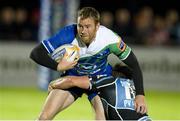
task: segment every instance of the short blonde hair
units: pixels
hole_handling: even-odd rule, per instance
[[[96,24],[100,22],[100,14],[95,8],[91,7],[84,7],[78,11],[78,17],[81,17],[83,19],[89,18],[93,18]]]

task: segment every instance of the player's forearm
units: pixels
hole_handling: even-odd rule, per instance
[[[89,77],[87,76],[75,76],[75,78],[71,78],[72,82],[73,80],[73,85],[80,88],[85,89],[89,89],[90,83]]]
[[[97,75],[98,76],[87,77],[89,76],[68,76],[60,78],[52,82],[51,82],[49,86],[53,89],[68,89],[72,87],[78,87],[84,89],[92,90],[93,91],[97,91],[102,88],[107,86],[112,83],[114,83],[115,79],[111,76],[101,76],[101,77]],[[97,81],[100,80],[102,81]]]
[[[43,45],[41,44],[38,45],[32,50],[30,54],[30,58],[36,62],[37,63],[41,65],[49,68],[55,70],[57,70],[57,67],[58,63],[49,57],[47,52]]]
[[[51,88],[56,89],[66,89],[70,88],[74,86],[71,80],[67,78],[63,77],[64,78],[60,78],[50,83],[49,86],[51,86]]]
[[[132,79],[133,79],[136,90],[136,95],[144,95],[143,79],[142,73],[138,62],[136,58],[136,57],[132,51],[131,51],[130,55],[122,62],[126,63],[132,70]]]
[[[89,84],[90,84],[88,76],[65,76],[67,77],[60,78],[50,83],[50,86],[54,89],[68,89],[72,87],[78,87],[83,89],[87,89],[89,88]]]

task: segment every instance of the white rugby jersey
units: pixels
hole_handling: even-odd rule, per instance
[[[72,44],[77,45],[80,49],[80,58],[77,65],[72,69],[68,70],[66,73],[69,75],[92,75],[90,76],[102,74],[111,75],[112,73],[112,67],[108,64],[107,59],[108,55],[112,53],[113,53],[118,56],[121,60],[123,60],[127,58],[131,50],[122,40],[119,36],[109,29],[103,26],[100,26],[96,34],[96,37],[88,47],[78,38],[77,33],[77,26],[78,25],[74,24],[73,25],[67,26],[59,30],[57,34],[46,40],[43,40],[42,43],[50,55],[56,48],[64,44]]]

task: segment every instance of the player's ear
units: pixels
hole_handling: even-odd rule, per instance
[[[96,29],[97,31],[100,25],[99,21],[96,25]]]

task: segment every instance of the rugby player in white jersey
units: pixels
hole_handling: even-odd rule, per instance
[[[131,49],[131,48],[126,45],[120,37],[106,27],[99,25],[100,17],[99,12],[95,9],[91,7],[85,7],[78,11],[77,24],[69,25],[62,28],[53,36],[46,40],[44,40],[33,49],[30,56],[36,63],[54,70],[61,71],[65,71],[65,74],[62,76],[77,76],[83,80],[83,78],[94,78],[100,75],[112,76],[112,67],[108,64],[107,60],[108,54],[114,53],[120,59],[128,66],[133,70],[132,77],[134,82],[136,90],[135,103],[135,108],[137,112],[143,114],[147,112],[147,107],[145,101],[143,84],[142,73],[136,58]],[[48,95],[41,113],[38,119],[41,120],[49,120],[54,119],[55,115],[70,105],[79,97],[84,93],[86,93],[95,110],[97,120],[105,120],[105,117],[102,103],[99,97],[96,92],[90,90],[73,87],[65,90],[59,89],[53,89]],[[74,60],[73,62],[69,62],[64,58],[60,61],[58,63],[52,59],[49,55],[51,53],[57,48],[62,45],[67,43],[77,45],[80,49],[80,55],[79,60]]]

